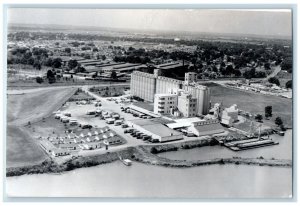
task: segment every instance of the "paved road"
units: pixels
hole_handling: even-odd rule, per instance
[[[56,90],[64,88],[87,88],[95,86],[111,87],[112,86],[128,86],[131,84],[127,83],[119,83],[115,84],[103,84],[85,85],[77,85],[59,86],[55,86],[43,87],[28,89],[16,89],[18,90],[11,89],[7,89],[7,94],[20,94],[36,92],[40,91],[51,90]]]
[[[277,66],[272,68],[275,68],[273,72],[264,79],[267,80],[272,77],[275,77],[281,70],[281,66],[279,65]]]

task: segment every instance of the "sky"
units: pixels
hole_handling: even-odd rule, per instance
[[[249,34],[264,35],[287,36],[291,36],[292,30],[292,13],[288,10],[223,10],[201,9],[73,9],[41,8],[8,8],[8,23],[41,24],[74,25],[72,26],[91,26],[117,28],[124,28],[148,30],[181,31],[220,33]]]

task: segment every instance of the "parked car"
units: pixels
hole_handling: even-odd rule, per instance
[[[126,124],[122,124],[122,128],[127,128],[130,127]]]
[[[124,132],[125,133],[129,133],[133,132],[134,129],[130,128],[129,129],[125,129]]]
[[[92,125],[87,124],[85,125],[80,126],[83,128],[81,129],[91,129],[92,127]]]

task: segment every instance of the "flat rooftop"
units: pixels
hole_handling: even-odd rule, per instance
[[[194,118],[190,118],[176,119],[175,120],[174,119],[175,123],[171,123],[167,124],[168,127],[172,129],[178,128],[182,128],[192,126],[190,125],[194,122],[204,121],[206,120],[201,120],[201,119],[197,117],[192,117]]]
[[[166,136],[177,135],[181,135],[181,133],[177,131],[171,129],[164,125],[160,122],[162,120],[157,120],[162,118],[157,118],[155,119],[147,119],[131,120],[132,123],[139,126],[152,133],[162,137]]]

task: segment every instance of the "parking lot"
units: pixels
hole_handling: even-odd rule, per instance
[[[113,124],[107,124],[106,121],[102,119],[98,116],[93,115],[89,115],[86,113],[93,111],[99,110],[114,113],[118,113],[125,123],[131,120],[141,119],[138,117],[136,117],[129,113],[126,113],[121,110],[121,105],[126,106],[119,103],[118,104],[113,101],[109,101],[110,98],[104,98],[98,97],[98,100],[100,100],[102,106],[96,108],[95,104],[88,104],[82,105],[75,102],[67,102],[65,107],[61,109],[62,112],[71,114],[70,118],[78,121],[78,123],[83,125],[88,124],[94,127],[100,128],[108,126],[119,135],[126,139],[127,143],[126,146],[134,146],[139,144],[144,143],[143,141],[135,138],[124,132],[125,129],[121,125],[117,126]],[[118,99],[114,97],[113,99]],[[119,99],[122,97],[118,97]]]

